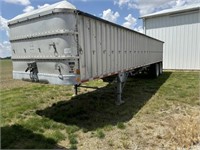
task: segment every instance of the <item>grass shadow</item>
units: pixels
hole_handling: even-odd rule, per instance
[[[116,94],[114,93],[115,89],[114,85],[108,85],[104,87],[91,92],[79,95],[68,100],[64,100],[54,104],[50,107],[46,108],[43,110],[37,110],[37,114],[41,116],[47,117],[54,120],[54,121],[63,123],[67,125],[75,125],[79,127],[88,131],[96,130],[96,129],[110,125],[118,125],[116,123],[129,121],[146,103],[156,92],[160,87],[170,76],[171,72],[164,72],[162,76],[161,76],[156,79],[151,79],[146,75],[138,76],[133,78],[129,78],[123,91],[123,97],[125,101],[125,104],[118,106],[115,105]]]
[[[61,147],[56,145],[56,143],[53,139],[44,137],[43,135],[34,133],[30,130],[24,128],[23,126],[19,125],[10,125],[12,126],[7,126],[1,127],[1,149],[64,149]]]

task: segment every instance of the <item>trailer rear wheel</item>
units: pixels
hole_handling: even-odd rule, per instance
[[[153,63],[150,67],[149,72],[151,77],[156,78],[159,76],[160,72],[160,64],[158,63],[154,64]]]
[[[159,74],[161,75],[163,72],[163,65],[161,61],[159,64]]]

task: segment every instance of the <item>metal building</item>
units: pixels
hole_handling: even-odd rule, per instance
[[[163,65],[164,69],[173,69],[196,70],[200,70],[200,4],[194,4],[196,5],[191,5],[165,10],[155,13],[147,15],[141,17],[143,20],[144,26],[144,30],[145,34],[161,40],[165,42],[164,46],[163,59]]]

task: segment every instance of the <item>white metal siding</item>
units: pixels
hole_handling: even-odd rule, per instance
[[[79,38],[80,58],[80,64],[81,80],[87,80],[93,78],[107,76],[113,73],[117,73],[121,71],[128,70],[140,67],[162,61],[163,42],[162,42],[124,28],[116,26],[111,24],[88,16],[81,15],[79,16],[78,33]]]
[[[161,40],[165,42],[164,45],[163,59],[164,69],[184,69],[199,70],[200,68],[200,15],[200,11],[195,11],[197,12],[192,12],[188,13],[172,15],[163,16],[151,18],[146,18],[145,21],[145,31],[147,35],[154,37]]]

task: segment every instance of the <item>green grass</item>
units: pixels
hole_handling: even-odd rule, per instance
[[[34,148],[41,149],[46,149],[55,148],[55,146],[56,142],[53,139],[45,137],[41,134],[37,134],[32,132],[34,131],[24,128],[23,126],[16,124],[14,125],[1,127],[1,148],[12,149],[23,149],[21,148],[28,149],[36,149]]]
[[[62,141],[68,141],[69,145],[68,146],[64,145],[65,148],[77,149],[80,144],[88,140],[86,135],[91,132],[100,139],[107,137],[108,134],[116,131],[116,128],[125,129],[119,131],[125,132],[131,120],[135,118],[139,120],[148,116],[153,118],[161,111],[167,111],[176,106],[189,106],[191,107],[200,106],[199,95],[199,79],[200,72],[164,72],[163,75],[156,79],[151,79],[144,75],[132,78],[129,78],[124,89],[123,98],[125,100],[125,104],[118,106],[115,105],[115,101],[116,97],[115,92],[115,85],[105,83],[100,80],[89,82],[85,84],[86,86],[101,87],[97,90],[91,89],[87,90],[82,88],[79,90],[81,94],[75,97],[72,97],[72,86],[65,86],[41,84],[12,80],[11,68],[11,60],[0,61],[1,65],[0,73],[1,77],[1,96],[0,94],[1,113],[0,117],[1,121],[1,126],[2,148],[16,148],[21,149],[26,148],[39,149],[43,149],[47,148],[51,149],[63,147]],[[84,138],[78,141],[79,134],[82,134]],[[114,146],[113,142],[107,144]],[[126,147],[127,143],[121,143]]]
[[[66,127],[66,131],[69,135],[70,134],[74,133],[79,130],[79,127],[78,127],[74,125],[70,126],[68,126]]]
[[[72,134],[69,134],[68,138],[70,142],[70,144],[72,144],[73,145],[78,143],[76,134],[70,133]]]
[[[125,129],[126,127],[123,122],[119,122],[118,124],[117,122],[117,128],[121,129]]]
[[[96,133],[96,137],[100,138],[98,139],[103,139],[105,137],[105,133],[100,129],[97,129]]]
[[[76,149],[77,149],[77,145],[76,144],[72,144],[70,147],[71,150]]]
[[[78,140],[77,139],[77,135],[73,133],[70,133],[68,136],[69,142],[71,145],[70,144],[70,149],[77,149]]]
[[[58,130],[54,130],[52,134],[50,135],[52,136],[48,136],[53,139],[57,142],[64,140],[66,137],[63,133]]]

